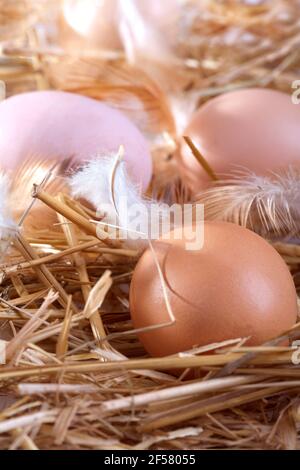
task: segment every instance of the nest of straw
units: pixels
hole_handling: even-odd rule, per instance
[[[13,241],[8,257],[1,265],[0,337],[7,341],[7,364],[0,367],[0,449],[53,449],[299,449],[300,413],[298,354],[294,348],[281,346],[285,337],[293,341],[300,337],[300,323],[282,337],[262,347],[246,347],[242,338],[193,350],[189,353],[160,359],[149,358],[132,332],[128,299],[128,288],[138,253],[97,239],[90,209],[62,194],[54,197],[37,187],[35,195],[56,218],[58,224],[47,230],[28,230]],[[205,15],[193,17],[191,39],[178,45],[183,67],[189,75],[189,91],[201,101],[228,88],[256,85],[288,90],[292,81],[297,78],[300,62],[298,46],[300,42],[299,1],[264,2],[254,10],[238,2],[203,2]],[[67,89],[72,75],[72,91],[107,100],[119,106],[125,103],[124,92],[140,100],[149,112],[144,125],[153,132],[165,125],[172,136],[172,120],[163,97],[151,81],[135,73],[132,80],[123,59],[67,57],[61,51],[44,49],[34,29],[17,45],[6,47],[0,70],[0,78],[6,81],[8,93],[53,87]],[[153,185],[162,186],[177,175],[168,148],[156,150],[159,160]],[[288,264],[298,288],[300,284],[300,247],[277,242],[275,247]],[[235,33],[247,38],[233,47],[229,40]],[[192,70],[187,66],[187,58],[194,60]],[[180,372],[175,376],[169,372],[175,369]],[[191,368],[195,377],[189,380]],[[255,37],[260,39],[253,47]],[[140,125],[139,115],[134,114]]]

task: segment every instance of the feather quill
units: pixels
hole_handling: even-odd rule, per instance
[[[198,202],[203,203],[205,207],[205,217],[210,220],[222,220],[239,224],[252,229],[262,235],[271,237],[282,236],[298,236],[300,229],[300,170],[291,168],[283,174],[270,174],[266,176],[259,176],[253,173],[238,172],[232,180],[217,182],[213,187],[206,190],[199,195]]]

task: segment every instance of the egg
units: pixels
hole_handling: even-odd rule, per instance
[[[72,157],[75,164],[94,158],[97,154],[117,152],[121,144],[125,149],[125,160],[128,164],[128,171],[132,178],[145,191],[152,177],[152,161],[147,141],[138,129],[128,118],[118,111],[100,102],[80,95],[58,91],[41,91],[21,94],[7,99],[0,103],[0,169],[13,170],[21,166],[27,158],[32,157],[46,161],[53,159],[59,161]]]
[[[292,327],[297,321],[297,296],[292,277],[286,265],[278,253],[263,239],[254,233],[237,225],[224,222],[205,222],[203,249],[187,251],[185,238],[176,240],[174,236],[167,240],[155,241],[154,249],[162,270],[172,311],[176,321],[172,326],[164,326],[139,334],[140,340],[150,355],[159,357],[189,350],[194,347],[237,338],[248,338],[247,345],[259,345],[278,336]],[[133,275],[130,291],[130,308],[133,325],[137,329],[170,323],[170,316],[167,310],[162,285],[153,254],[149,248],[140,258]]]
[[[242,170],[250,171],[263,176],[269,172],[277,172],[288,167],[300,164],[300,141],[299,137],[300,119],[300,106],[294,105],[290,95],[281,92],[265,89],[257,89],[253,88],[230,92],[213,99],[199,109],[192,117],[184,133],[191,138],[207,162],[216,174],[223,179],[229,178],[234,172]],[[205,187],[210,181],[209,177],[192,154],[187,145],[183,141],[179,163],[183,178],[195,193]]]

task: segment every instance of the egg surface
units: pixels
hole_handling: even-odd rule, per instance
[[[236,91],[221,95],[211,100],[200,108],[193,116],[184,133],[191,138],[215,173],[222,179],[228,179],[236,171],[250,171],[260,175],[283,170],[290,166],[300,165],[300,107],[293,103],[290,95],[277,91],[253,88]],[[210,179],[192,154],[187,145],[183,142],[179,161],[183,177],[194,192],[199,191],[209,183]]]
[[[248,338],[247,345],[259,345],[279,335],[289,329],[297,322],[297,297],[292,277],[286,265],[278,253],[263,239],[249,230],[236,225],[223,222],[206,222],[204,244],[200,251],[186,251],[186,239],[155,242],[155,251],[163,273],[172,310],[176,320],[175,324],[150,331],[139,335],[141,341],[147,351],[154,356],[164,356],[188,350],[194,347],[237,338]],[[170,322],[160,279],[151,250],[147,250],[140,259],[134,272],[130,292],[130,308],[134,327],[138,329]]]
[[[145,190],[150,182],[152,175],[152,161],[147,142],[139,130],[128,118],[118,111],[96,100],[75,94],[58,91],[40,91],[16,95],[0,103],[0,168],[14,170],[24,164],[26,159],[35,157],[39,159],[60,161],[65,158],[73,158],[75,163],[91,159],[100,154],[106,153],[117,152],[121,144],[125,149],[125,159],[128,164],[128,170],[134,181]]]

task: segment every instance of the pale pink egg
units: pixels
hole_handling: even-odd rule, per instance
[[[57,91],[41,91],[16,95],[0,103],[0,168],[14,170],[21,166],[28,158],[36,157],[37,159],[61,161],[65,158],[74,158],[75,164],[94,158],[98,155],[116,152],[122,144],[125,150],[125,159],[128,163],[128,170],[134,181],[146,191],[152,176],[152,160],[146,139],[130,120],[120,112],[100,102],[89,98],[74,94]]]

